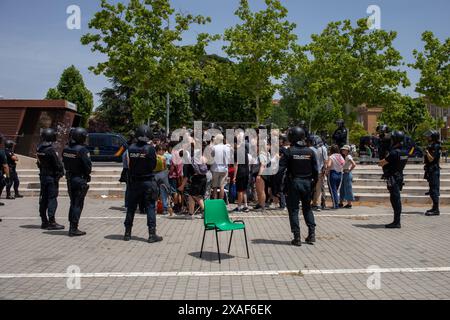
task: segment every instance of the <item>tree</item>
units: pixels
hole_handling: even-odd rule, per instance
[[[102,129],[109,128],[111,131],[123,134],[128,134],[134,127],[131,104],[131,98],[133,94],[133,89],[122,85],[114,78],[110,80],[111,86],[110,88],[105,88],[99,93],[100,99],[100,104],[94,114],[97,121],[93,122],[97,127],[101,127]],[[107,126],[98,126],[104,122]]]
[[[385,123],[392,129],[402,130],[403,131],[414,139],[418,141],[422,140],[424,132],[431,127],[435,127],[434,121],[430,114],[423,98],[419,98],[415,99],[408,96],[402,96],[398,95],[391,104],[386,105],[380,117],[380,123]]]
[[[160,96],[177,91],[188,82],[202,77],[198,64],[198,56],[202,54],[208,42],[213,38],[204,33],[199,33],[196,44],[183,46],[179,45],[183,38],[183,34],[189,29],[192,24],[205,24],[211,20],[202,16],[175,14],[169,0],[130,0],[127,6],[121,3],[110,4],[105,0],[101,0],[102,11],[97,12],[88,27],[98,30],[96,34],[88,33],[82,37],[81,42],[85,45],[92,44],[92,50],[105,54],[109,58],[90,69],[97,74],[103,74],[107,77],[114,77],[123,85],[134,89],[133,108],[134,122],[139,123],[145,121],[161,107],[156,101]],[[169,23],[173,19],[175,23],[173,27],[169,29]]]
[[[396,93],[399,86],[407,87],[409,83],[406,72],[398,69],[403,64],[401,54],[392,46],[397,34],[393,31],[389,32],[382,30],[369,30],[366,19],[360,19],[354,28],[349,20],[329,23],[320,35],[314,34],[310,43],[300,48],[296,53],[296,68],[293,72],[293,76],[304,75],[310,88],[308,94],[319,95],[311,100],[319,100],[321,94],[332,99],[334,104],[342,106],[347,114],[355,110],[357,106],[365,103],[368,107],[387,104]]]
[[[450,38],[448,38],[442,43],[434,35],[431,31],[427,31],[422,34],[422,39],[425,43],[424,52],[413,51],[413,54],[416,60],[414,64],[408,65],[413,68],[421,71],[421,75],[420,80],[416,87],[416,92],[424,95],[428,98],[430,102],[438,106],[445,107],[450,106]]]
[[[77,105],[77,111],[81,116],[81,125],[85,127],[92,112],[94,103],[92,94],[85,86],[81,73],[73,65],[63,71],[58,84],[56,88],[50,88],[46,95],[46,99],[63,99],[71,102]]]
[[[286,20],[288,11],[279,0],[265,0],[266,9],[256,12],[252,12],[249,6],[248,0],[240,0],[240,5],[235,13],[240,19],[242,23],[226,30],[224,34],[224,40],[229,43],[222,48],[230,58],[237,62],[233,67],[234,71],[229,74],[232,78],[231,80],[242,94],[255,102],[255,110],[256,122],[260,123],[261,116],[265,113],[270,115],[270,110],[262,110],[262,97],[272,97],[278,86],[271,81],[282,78],[290,66],[292,50],[298,37],[293,32],[296,26]],[[265,105],[271,107],[271,103]]]

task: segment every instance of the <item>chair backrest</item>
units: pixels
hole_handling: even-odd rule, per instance
[[[224,200],[220,199],[215,199],[213,200],[206,200],[205,203],[205,207],[204,222],[205,226],[208,224],[214,223],[215,224],[219,224],[225,222],[230,222],[230,221],[227,208],[225,203]]]

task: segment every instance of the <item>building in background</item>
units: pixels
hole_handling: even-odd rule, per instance
[[[444,127],[441,130],[441,137],[443,140],[447,140],[450,136],[450,107],[441,107],[428,103],[427,105],[431,116],[436,120],[440,120],[444,123]]]
[[[36,148],[40,140],[40,134],[41,128],[54,128],[58,133],[58,139],[56,145],[60,155],[64,146],[68,140],[68,134],[71,128],[79,125],[80,121],[80,117],[77,113],[77,105],[64,100],[16,100],[0,99],[0,132],[6,139],[10,139],[16,141],[16,153],[26,156],[35,157]]]
[[[374,107],[368,108],[364,105],[358,107],[357,111],[358,117],[358,122],[359,122],[363,125],[365,130],[370,134],[372,134],[376,133],[376,129],[378,125],[378,120],[383,112],[383,108],[381,107]]]

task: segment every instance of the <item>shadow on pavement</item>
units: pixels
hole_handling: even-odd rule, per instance
[[[127,211],[127,209],[123,207],[115,207],[113,206],[109,208],[109,210],[113,210],[125,212]]]
[[[203,251],[202,257],[200,259],[200,252],[192,252],[188,254],[193,257],[198,259],[207,261],[211,262],[216,261],[218,262],[218,256],[217,252],[215,252]],[[234,258],[234,256],[224,253],[221,252],[220,258],[223,260]]]
[[[250,241],[254,244],[262,244],[279,245],[287,245],[291,246],[291,242],[289,241],[274,240],[268,239],[254,239]]]
[[[124,235],[108,235],[104,237],[105,239],[117,241],[124,241],[123,239]],[[148,239],[142,238],[143,237],[132,236],[130,241],[135,241],[148,242]]]
[[[60,230],[62,231],[48,231],[42,233],[44,234],[52,235],[63,236],[68,236],[68,231]]]
[[[365,224],[367,225],[359,224],[354,224],[352,225],[359,228],[370,229],[386,229],[385,226],[385,224]]]
[[[41,226],[39,225],[23,225],[21,226],[20,227],[20,228],[29,229],[41,229]]]

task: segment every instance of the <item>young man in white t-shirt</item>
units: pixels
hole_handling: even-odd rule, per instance
[[[224,188],[227,182],[228,174],[228,166],[230,163],[230,158],[231,150],[230,146],[223,143],[224,138],[222,134],[218,134],[214,139],[214,145],[212,148],[212,155],[214,159],[213,163],[211,167],[212,177],[212,182],[211,182],[213,190],[212,195],[212,199],[217,199],[217,190],[220,189],[219,195],[219,199],[224,199]]]

